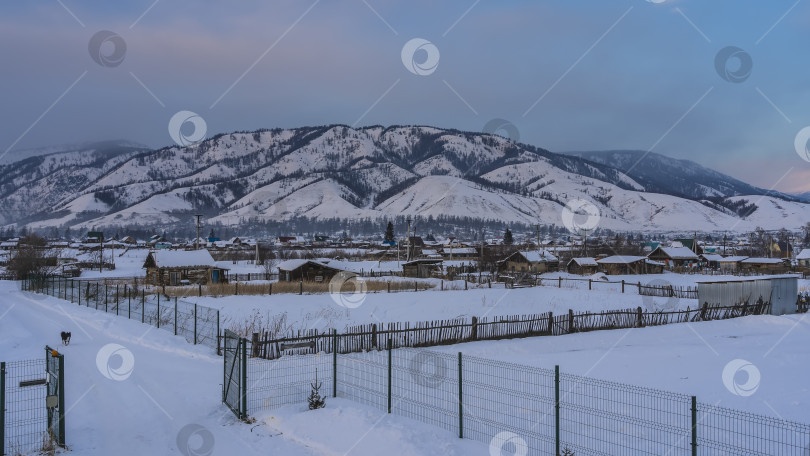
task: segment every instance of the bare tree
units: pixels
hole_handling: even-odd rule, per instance
[[[35,234],[30,234],[20,240],[17,250],[12,253],[7,266],[7,271],[13,274],[17,280],[21,280],[30,275],[40,275],[53,274],[57,269],[57,255],[47,249],[47,244],[45,239]]]

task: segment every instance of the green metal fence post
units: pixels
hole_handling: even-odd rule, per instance
[[[392,338],[388,338],[387,346],[388,354],[388,413],[390,414],[392,411]]]
[[[558,364],[555,368],[555,455],[560,456],[560,372]]]
[[[6,366],[6,362],[0,362],[0,455],[5,455],[5,450],[4,446],[5,440],[4,432],[5,426],[5,386]]]
[[[100,285],[97,281],[96,286],[96,299],[95,308],[98,309],[100,290]]]
[[[692,456],[697,456],[698,452],[697,451],[697,406],[696,396],[692,396],[691,401],[692,404],[691,409],[692,426],[691,437],[691,451]]]
[[[145,321],[145,290],[142,290],[142,323],[146,322]]]
[[[197,343],[197,324],[198,306],[196,302],[194,305],[194,323],[193,327],[194,335],[194,345],[198,344]]]
[[[240,391],[241,395],[242,409],[242,419],[245,420],[247,419],[247,355],[246,344],[247,340],[243,338],[241,340],[242,351],[241,349],[242,358],[241,362],[242,368],[242,375]]]
[[[458,392],[459,414],[459,438],[463,438],[463,387],[462,364],[462,353],[458,351]]]
[[[159,292],[156,294],[157,298],[157,319],[156,317],[157,322],[156,324],[157,328],[160,328],[160,292]]]
[[[336,329],[333,329],[333,389],[333,397],[337,397],[337,363],[338,341],[338,337]]]
[[[131,302],[132,294],[130,289],[126,288],[125,287],[125,291],[127,295],[128,301],[128,319],[131,319]]]
[[[105,297],[104,301],[105,307],[105,313],[108,312],[108,286],[109,285],[105,284]]]
[[[66,413],[65,406],[65,379],[64,358],[64,354],[59,354],[58,357],[59,381],[58,388],[58,405],[59,415],[58,419],[59,433],[59,441],[58,443],[60,447],[65,448],[66,444],[65,431],[66,427],[65,422]]]
[[[117,283],[116,287],[115,296],[115,300],[116,314],[118,317],[119,313],[119,286]]]
[[[217,354],[219,355],[221,354],[220,347],[220,312],[221,311],[217,310],[217,330],[216,334],[217,342]]]
[[[175,297],[174,308],[174,335],[176,336],[178,332],[177,330],[178,310],[178,299],[179,298]]]

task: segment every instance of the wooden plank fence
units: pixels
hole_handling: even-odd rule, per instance
[[[330,353],[336,339],[338,353],[342,354],[384,349],[387,345],[387,339],[392,339],[392,348],[409,347],[426,347],[476,341],[541,336],[552,336],[591,331],[656,326],[677,323],[717,320],[767,313],[771,304],[760,299],[757,303],[726,307],[709,307],[706,302],[701,308],[662,312],[644,311],[640,308],[594,312],[575,313],[571,310],[561,316],[549,313],[488,318],[479,318],[428,321],[415,323],[389,323],[386,328],[379,328],[377,324],[372,324],[349,327],[346,332],[336,335],[332,332],[325,333],[312,330],[291,334],[287,337],[272,339],[269,333],[253,333],[251,341],[251,356],[268,359],[276,359],[286,355]]]

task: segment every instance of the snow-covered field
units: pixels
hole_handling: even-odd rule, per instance
[[[560,276],[581,279],[581,276],[554,273],[543,275],[552,286],[529,288],[507,289],[501,284],[493,284],[493,288],[463,290],[463,282],[452,283],[458,289],[441,291],[436,280],[436,287],[428,291],[388,293],[369,293],[363,296],[352,296],[349,306],[337,296],[326,294],[312,294],[300,296],[292,294],[276,294],[269,296],[232,296],[224,298],[208,297],[188,297],[188,301],[219,309],[226,327],[251,322],[268,323],[276,316],[286,313],[288,322],[294,330],[337,328],[340,332],[348,326],[373,323],[383,324],[391,322],[417,322],[477,316],[478,318],[551,312],[556,314],[565,313],[570,309],[576,312],[611,310],[641,307],[646,310],[661,311],[695,308],[699,305],[697,299],[685,299],[639,296],[634,285],[638,282],[660,286],[665,283],[678,287],[695,286],[698,280],[730,278],[732,276],[712,276],[672,274],[652,275],[610,276],[611,281],[627,281],[626,293],[621,293],[621,283],[594,283],[589,291],[587,281],[563,281],[563,288],[556,288],[556,278]],[[810,280],[799,280],[799,290],[810,288]]]
[[[213,441],[213,454],[282,454],[286,455],[379,454],[404,455],[489,454],[485,444],[459,439],[452,433],[343,399],[327,399],[327,409],[311,412],[302,404],[256,413],[253,425],[241,424],[221,402],[222,360],[206,347],[194,346],[162,330],[46,296],[20,292],[15,282],[0,281],[0,358],[9,361],[42,357],[44,344],[61,348],[67,360],[67,440],[74,454],[183,454],[184,444],[203,449]],[[810,322],[805,315],[755,316],[723,321],[680,324],[660,327],[595,332],[562,336],[479,342],[440,347],[435,350],[547,368],[559,365],[562,372],[694,395],[702,402],[802,422],[810,422],[810,396],[805,361],[810,355]],[[694,308],[696,301],[645,298],[604,285],[591,291],[580,283],[577,288],[542,287],[518,289],[503,288],[368,294],[356,308],[342,306],[327,294],[189,298],[222,310],[226,325],[260,315],[267,319],[285,312],[298,329],[336,327],[362,323],[450,319],[461,316],[487,316],[610,309],[634,307]],[[705,276],[665,274],[657,276],[610,277],[630,282],[664,280],[676,286],[692,286]],[[98,357],[109,344],[117,344],[133,355],[134,367],[129,373],[121,356]],[[760,374],[758,379],[739,369],[728,369],[744,360]],[[74,337],[69,347],[59,346],[59,331],[71,331]],[[735,388],[755,380],[752,394],[741,395]],[[110,379],[110,372],[126,374],[123,382]],[[800,288],[808,289],[808,281],[800,281]]]
[[[241,424],[221,402],[222,360],[206,347],[190,345],[181,338],[139,323],[70,304],[55,298],[19,292],[14,282],[0,281],[0,351],[0,361],[15,361],[42,357],[46,343],[57,348],[65,355],[66,380],[67,442],[73,455],[128,456],[182,454],[265,455],[269,454],[299,456],[351,454],[356,455],[457,455],[488,454],[486,445],[456,438],[452,433],[345,400],[328,400],[326,410],[306,411],[306,404],[285,407],[262,415],[251,425]],[[129,366],[121,355],[99,356],[109,344],[118,344],[133,356]],[[59,331],[72,331],[72,343],[65,348],[60,345]]]

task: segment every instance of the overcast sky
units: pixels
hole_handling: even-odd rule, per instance
[[[677,158],[690,159],[762,187],[787,191],[810,190],[810,162],[801,159],[793,142],[810,119],[810,2],[791,0],[673,0],[435,1],[331,0],[247,1],[153,0],[118,2],[44,0],[19,2],[5,0],[0,7],[0,152],[81,141],[126,139],[157,147],[173,144],[168,131],[169,119],[180,110],[194,111],[206,121],[208,137],[221,132],[331,124],[364,125],[431,125],[480,132],[491,119],[504,118],[516,126],[521,141],[556,151],[622,149],[651,150]],[[402,48],[415,37],[414,54]]]

